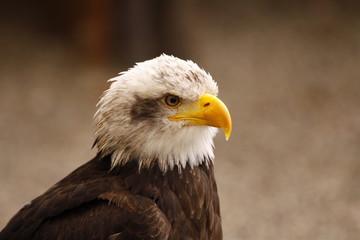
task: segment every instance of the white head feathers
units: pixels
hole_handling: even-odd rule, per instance
[[[102,97],[98,104],[98,110],[95,115],[95,144],[102,155],[112,154],[112,166],[121,165],[132,159],[139,161],[140,167],[148,167],[156,162],[162,170],[172,169],[176,165],[181,169],[188,164],[192,167],[196,166],[203,162],[212,161],[213,157],[213,139],[218,129],[206,126],[185,126],[183,122],[172,122],[167,118],[176,114],[177,109],[166,107],[162,100],[163,96],[170,93],[181,97],[184,102],[195,102],[205,93],[217,95],[218,90],[217,85],[211,76],[191,61],[185,61],[172,56],[162,55],[154,59],[139,63],[134,67],[114,78],[109,80],[112,84]]]

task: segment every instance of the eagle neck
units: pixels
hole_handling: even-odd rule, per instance
[[[217,132],[217,129],[212,127],[202,126],[194,127],[192,126],[183,128],[175,134],[165,133],[158,133],[144,134],[141,136],[152,136],[152,138],[148,137],[135,137],[127,144],[118,145],[112,152],[105,151],[103,155],[111,154],[112,168],[119,166],[123,166],[130,161],[134,160],[138,162],[139,169],[152,167],[156,165],[164,172],[177,168],[180,171],[188,166],[192,168],[196,167],[202,164],[208,165],[213,162],[214,157],[213,148],[213,138]]]

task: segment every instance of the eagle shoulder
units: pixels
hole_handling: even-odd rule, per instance
[[[25,206],[12,218],[4,229],[0,233],[0,240],[6,239],[105,239],[110,236],[114,239],[121,239],[120,236],[132,237],[130,239],[142,238],[149,235],[149,239],[166,239],[169,233],[170,228],[165,216],[157,206],[151,200],[144,197],[134,195],[124,189],[118,176],[109,174],[110,162],[103,158],[100,161],[97,157],[76,170],[33,201]],[[144,224],[150,219],[151,227]]]

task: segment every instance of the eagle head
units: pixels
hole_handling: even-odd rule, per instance
[[[137,64],[132,68],[116,77],[109,80],[112,84],[102,97],[98,104],[98,109],[94,117],[95,123],[95,144],[102,155],[112,154],[112,166],[122,165],[131,160],[137,160],[140,167],[149,167],[157,163],[163,172],[174,167],[185,168],[187,164],[192,167],[213,161],[213,138],[217,132],[217,128],[223,128],[227,140],[230,135],[232,126],[229,112],[224,104],[217,98],[218,88],[212,77],[192,61],[185,61],[175,57],[164,54],[156,58]]]

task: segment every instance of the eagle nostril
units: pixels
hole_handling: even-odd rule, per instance
[[[211,104],[209,103],[207,103],[203,105],[203,107],[207,107]]]

